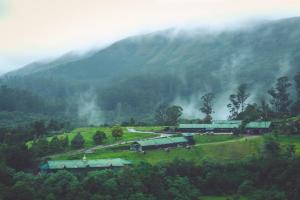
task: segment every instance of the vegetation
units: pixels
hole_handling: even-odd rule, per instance
[[[211,160],[203,162],[200,165],[190,161],[178,160],[174,160],[168,163],[163,163],[156,165],[151,165],[145,162],[118,170],[112,170],[110,169],[78,174],[73,174],[67,171],[61,171],[54,173],[33,175],[29,173],[19,172],[11,173],[5,165],[1,164],[1,177],[0,182],[3,189],[0,192],[0,197],[5,200],[18,199],[110,199],[202,199],[225,199],[233,199],[270,200],[298,200],[300,193],[299,186],[299,173],[297,173],[300,166],[300,159],[294,154],[290,154],[292,157],[286,154],[287,149],[280,146],[275,140],[268,138],[263,144],[263,150],[257,156],[228,163],[219,163]],[[267,157],[275,152],[277,157]],[[272,146],[276,146],[275,151]]]
[[[71,144],[72,148],[77,149],[83,148],[85,141],[83,137],[80,132],[78,132],[75,137],[71,140]]]
[[[123,131],[122,127],[118,125],[116,125],[112,127],[111,133],[113,138],[118,139],[116,138],[121,138],[123,135],[124,134]]]
[[[95,145],[99,145],[99,144],[103,143],[103,141],[107,138],[105,133],[103,131],[99,131],[100,130],[96,131],[96,132],[93,136],[93,140]]]
[[[201,97],[202,102],[202,106],[200,107],[200,111],[204,113],[206,115],[203,121],[206,123],[211,123],[212,118],[211,115],[213,112],[213,99],[215,98],[213,94],[212,93],[209,93],[205,94],[205,95]]]

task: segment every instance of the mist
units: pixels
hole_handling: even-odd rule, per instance
[[[102,111],[101,110],[97,105],[96,99],[96,94],[94,90],[90,89],[89,90],[81,94],[78,100],[78,118],[81,120],[85,122],[89,125],[100,125],[104,123],[105,122]]]

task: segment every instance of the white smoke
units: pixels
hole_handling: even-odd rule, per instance
[[[78,103],[78,117],[82,120],[86,121],[89,125],[100,125],[104,123],[104,119],[103,114],[100,109],[96,102],[97,102],[96,93],[92,90],[88,90],[88,91],[80,95]]]

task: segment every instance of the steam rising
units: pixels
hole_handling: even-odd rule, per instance
[[[88,91],[80,95],[78,103],[78,116],[81,120],[85,121],[90,125],[100,125],[104,123],[104,120],[103,115],[100,109],[97,105],[96,100],[97,99],[94,91],[92,90],[88,90]]]

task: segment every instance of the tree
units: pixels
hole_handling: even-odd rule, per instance
[[[65,137],[61,137],[60,140],[61,144],[63,148],[67,148],[69,145],[69,139],[67,134]]]
[[[61,125],[56,121],[52,119],[51,119],[47,127],[48,130],[51,131],[56,131],[60,129],[61,127]]]
[[[246,122],[255,121],[259,119],[261,119],[261,114],[262,116],[261,112],[256,104],[248,104],[243,112],[240,112],[237,117],[237,118],[242,120]]]
[[[247,91],[248,87],[247,84],[240,84],[237,89],[237,90],[235,94],[231,94],[229,98],[230,102],[227,106],[229,108],[230,114],[229,118],[232,119],[233,119],[237,118],[240,112],[244,112],[245,106],[246,106],[246,102],[250,95]]]
[[[76,136],[75,136],[71,142],[72,147],[76,149],[82,148],[84,145],[85,141],[83,137],[79,131]]]
[[[93,137],[94,144],[98,145],[102,143],[105,138],[106,140],[106,134],[102,131],[97,130]]]
[[[200,111],[206,115],[204,119],[204,120],[206,123],[210,123],[212,119],[211,115],[213,112],[213,99],[215,98],[213,94],[212,93],[208,93],[204,95],[201,98],[202,102],[202,106],[200,107]]]
[[[261,99],[260,102],[259,108],[261,112],[261,115],[262,119],[266,120],[269,119],[271,112],[271,110],[268,103],[263,99]]]
[[[165,125],[166,121],[166,114],[167,106],[164,104],[163,104],[159,106],[158,107],[155,111],[155,114],[154,119],[157,125]]]
[[[112,130],[112,135],[115,139],[120,138],[123,136],[123,130],[121,126],[117,125],[116,125],[112,127],[111,132]]]
[[[289,101],[289,96],[288,89],[291,85],[291,83],[289,83],[288,77],[284,76],[277,79],[276,87],[269,90],[268,93],[271,97],[272,98],[270,102],[274,109],[278,114],[287,114],[289,111],[289,106],[291,103],[290,99]]]
[[[59,140],[57,136],[54,136],[49,143],[49,151],[52,153],[60,152],[62,149],[62,144],[60,140]]]
[[[33,131],[36,137],[40,137],[44,135],[46,133],[45,122],[42,120],[34,122],[32,126],[33,126]]]
[[[297,98],[292,108],[292,113],[295,114],[300,114],[300,72],[298,72],[295,76],[294,78],[295,86],[297,97]]]
[[[168,107],[166,111],[166,124],[169,125],[173,125],[173,126],[177,124],[181,115],[182,115],[182,111],[183,111],[182,107],[174,105],[175,106]]]

